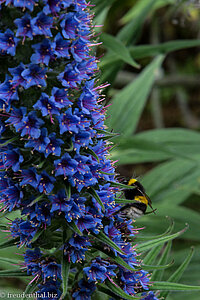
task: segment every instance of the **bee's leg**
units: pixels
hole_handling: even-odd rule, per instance
[[[145,212],[145,215],[153,213],[156,214],[155,211],[158,209],[155,209],[149,212]]]

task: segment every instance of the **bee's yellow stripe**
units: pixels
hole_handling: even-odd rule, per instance
[[[137,183],[137,180],[133,178],[129,180],[128,184],[129,186],[135,183],[136,181]]]
[[[139,202],[141,202],[147,205],[148,205],[148,199],[144,196],[135,196],[134,200],[135,200]]]

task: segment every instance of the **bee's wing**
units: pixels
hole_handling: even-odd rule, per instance
[[[141,191],[139,188],[139,190],[143,195],[144,196],[147,198],[148,202],[148,204],[153,211],[152,203],[151,199],[149,197],[146,193],[145,191]]]

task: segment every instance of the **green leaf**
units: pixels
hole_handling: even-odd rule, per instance
[[[133,203],[133,200],[129,200],[124,198],[115,198],[115,202],[118,203],[123,203],[121,204],[125,203],[123,204],[128,203]]]
[[[37,231],[34,236],[32,240],[31,241],[33,244],[36,240],[37,242],[37,239],[46,231],[43,229],[38,231]]]
[[[157,264],[159,265],[143,265],[142,263],[141,268],[141,269],[149,271],[149,270],[153,270],[158,271],[163,270],[170,267],[174,264],[174,260],[173,259],[170,263],[163,265]],[[152,281],[152,276],[151,279]]]
[[[92,235],[101,242],[102,242],[107,245],[113,248],[119,253],[123,255],[125,255],[125,254],[112,240],[101,231],[100,231],[98,235],[93,233],[92,231],[91,233]]]
[[[93,187],[90,187],[89,191],[88,189],[88,193],[92,195],[100,205],[104,213],[105,210],[105,207],[101,200],[99,196]]]
[[[149,1],[143,0],[141,0],[134,5],[132,7],[123,17],[121,20],[123,24],[127,24],[125,23],[129,22],[134,19],[140,15],[140,13],[146,6],[148,2]],[[174,4],[175,2],[175,0],[158,0],[153,2],[151,6],[151,9],[149,9],[149,13],[151,13],[155,10],[160,8],[161,7],[171,4]]]
[[[145,175],[144,176],[141,181],[148,193],[153,197],[156,193],[160,194],[160,191],[164,189],[165,188],[170,186],[170,184],[175,184],[176,180],[182,178],[187,174],[194,171],[196,167],[196,163],[194,162],[183,159],[178,159],[174,160],[171,160],[173,161],[163,163],[153,169]]]
[[[169,241],[162,252],[161,256],[158,262],[158,265],[161,265],[166,263],[168,259],[171,249],[172,243],[173,242]],[[160,281],[162,278],[163,274],[163,270],[156,270],[152,273],[151,280],[152,281]]]
[[[101,247],[97,245],[93,245],[93,249],[94,248],[100,251],[105,254],[110,258],[116,263],[133,272],[134,271],[137,269],[133,268],[124,261],[121,257],[117,256],[116,256],[111,252],[109,252],[105,250]]]
[[[112,105],[108,109],[108,113],[111,117],[107,121],[107,126],[112,129],[116,132],[123,133],[125,137],[132,135],[133,131],[135,131],[142,112],[147,100],[158,71],[161,65],[163,60],[163,56],[159,56],[149,64],[137,78],[136,80],[135,80],[118,93],[112,100]]]
[[[119,287],[114,283],[113,283],[108,280],[106,280],[106,283],[105,281],[107,287],[115,294],[120,297],[124,299],[128,299],[132,300],[137,299],[141,299],[141,297],[137,297],[129,295],[126,293]],[[99,284],[98,286],[104,286],[100,284]]]
[[[127,184],[124,184],[116,182],[108,181],[112,187],[118,187],[124,189],[122,188],[129,189],[133,189],[136,187],[125,185]]]
[[[76,233],[81,236],[84,234],[79,230],[79,229],[73,220],[72,222],[68,223],[68,226]]]
[[[153,282],[153,285],[151,286],[151,290],[157,290],[174,291],[189,291],[200,290],[200,286],[195,286],[182,284],[170,282]]]
[[[34,282],[30,283],[26,286],[25,292],[25,296],[26,295],[33,293],[36,289],[39,283],[41,283],[41,280],[35,280]]]
[[[2,242],[0,245],[0,249],[11,247],[16,246],[18,244],[19,240],[19,238],[14,238],[16,239],[12,239],[8,241]]]
[[[0,144],[0,147],[3,147],[11,143],[16,140],[18,140],[18,137],[13,137],[15,138],[12,138],[3,143]]]
[[[128,45],[128,44],[136,42],[138,35],[140,32],[145,20],[146,19],[154,4],[155,0],[150,0],[148,1],[147,1],[138,14],[136,18],[133,19],[121,29],[117,36],[121,41]]]
[[[148,250],[154,247],[164,243],[170,240],[174,239],[182,234],[188,229],[188,224],[187,227],[186,227],[182,230],[174,234],[166,236],[150,241],[142,243],[137,245],[136,250],[139,252],[143,252]]]
[[[24,277],[24,276],[28,277],[29,275],[28,276],[26,271],[23,271],[18,269],[14,269],[12,270],[7,270],[3,271],[5,270],[0,271],[0,277]]]
[[[173,40],[175,41],[171,41],[160,44],[152,45],[144,45],[132,46],[128,48],[131,55],[133,59],[141,59],[147,57],[152,57],[156,56],[160,54],[166,54],[175,51],[183,49],[191,48],[192,47],[196,47],[200,45],[200,40]],[[111,66],[118,64],[120,60],[119,59],[117,55],[113,55],[107,54],[102,60],[99,65],[101,66],[99,67],[105,70],[107,69],[109,70]]]
[[[65,189],[68,201],[69,199],[70,201],[71,195],[71,186],[68,182],[66,185],[65,183]]]
[[[86,149],[85,148],[83,152],[85,152],[92,155],[95,159],[96,157],[97,162],[99,163],[100,162],[99,159],[98,155],[91,149],[89,148]]]
[[[5,257],[0,257],[0,261],[5,262],[11,264],[16,264],[14,265],[19,264],[20,260],[13,259]]]
[[[157,247],[153,247],[144,258],[143,261],[144,264],[150,264],[154,263],[154,262],[156,258],[159,254],[161,251],[163,247],[163,244],[158,245]]]
[[[178,282],[186,269],[188,266],[193,256],[194,252],[194,248],[192,247],[191,246],[191,250],[188,255],[184,261],[180,266],[170,277],[167,281],[168,282]],[[169,293],[170,292],[164,292],[160,294],[160,297],[163,297],[163,299],[167,299],[167,297]]]
[[[8,225],[4,224],[0,224],[0,229],[2,230],[6,230],[8,227]]]
[[[101,38],[102,42],[103,40],[103,45],[109,50],[110,50],[114,53],[123,61],[127,63],[136,68],[139,68],[139,64],[136,63],[132,58],[127,48],[126,47],[120,40],[113,36],[106,33],[102,33]]]
[[[166,42],[161,44],[153,45],[145,45],[133,46],[129,48],[130,50],[130,52],[133,58],[138,59],[150,56],[156,56],[160,54],[164,54],[183,49],[191,48],[192,47],[196,47],[200,46],[200,40],[195,39],[193,40],[177,40]]]
[[[67,260],[66,256],[65,255],[63,250],[62,258],[62,262],[61,266],[62,272],[62,288],[63,292],[61,297],[60,300],[64,298],[67,293],[68,286],[68,282],[70,269],[70,264]]]
[[[33,200],[31,203],[26,206],[29,207],[40,201],[44,196],[43,194]]]

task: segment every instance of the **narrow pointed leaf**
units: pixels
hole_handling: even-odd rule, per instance
[[[70,264],[67,260],[66,255],[65,257],[64,252],[63,250],[62,261],[61,267],[62,269],[62,288],[63,292],[61,297],[60,300],[64,298],[67,293],[68,286],[68,282],[70,269]]]
[[[36,241],[37,241],[38,238],[43,234],[45,230],[43,229],[44,230],[37,231],[32,240],[31,241],[32,243]]]
[[[188,229],[188,224],[187,227],[186,227],[182,230],[174,234],[159,238],[152,241],[145,242],[138,245],[137,246],[136,248],[138,252],[141,252],[146,251],[160,244],[162,244],[170,240],[174,239],[182,234]]]
[[[73,220],[72,222],[68,223],[68,226],[76,233],[81,236],[84,234],[79,230],[79,229]]]
[[[15,265],[20,263],[20,260],[18,260],[10,258],[4,257],[0,257],[0,261],[3,262],[10,263],[11,264],[15,264]]]
[[[9,240],[1,243],[0,245],[0,249],[2,249],[10,247],[16,246],[17,243],[18,245],[19,239],[20,238],[14,238],[16,239]]]
[[[90,187],[89,191],[87,192],[92,195],[100,205],[103,211],[105,211],[105,207],[96,191],[95,190],[94,188]]]
[[[161,265],[166,263],[168,259],[170,252],[171,251],[172,241],[169,241],[166,246],[163,252],[162,253],[160,258],[158,262],[158,265]],[[151,280],[154,281],[160,281],[162,279],[163,271],[164,270],[156,270],[152,273]]]
[[[141,299],[141,297],[137,297],[129,295],[126,293],[119,287],[113,283],[108,280],[106,280],[106,286],[114,293],[124,299],[132,300],[137,299]]]
[[[144,270],[148,270],[146,271],[153,270],[163,270],[170,267],[174,264],[174,260],[172,260],[169,264],[161,265],[154,265],[156,266],[152,265],[141,265],[141,268]]]
[[[194,252],[194,248],[192,246],[191,250],[188,255],[184,261],[180,266],[170,277],[167,281],[170,282],[178,282],[186,269],[190,262],[193,256]],[[170,292],[162,292],[160,295],[160,297],[163,297],[163,299],[167,299],[167,297],[169,293]]]
[[[163,244],[159,244],[157,247],[153,247],[148,253],[143,260],[143,263],[146,264],[150,264],[154,263],[154,262],[161,251],[163,247]]]
[[[26,271],[23,271],[18,269],[14,269],[12,270],[7,270],[3,271],[5,270],[0,271],[0,277],[22,277],[26,276],[27,277],[29,276]]]
[[[182,284],[171,282],[159,282],[157,281],[152,283],[154,284],[151,287],[152,290],[157,290],[174,291],[190,291],[199,290],[200,292],[200,286],[195,286]]]
[[[67,196],[68,201],[71,197],[71,185],[70,184],[66,184],[65,187],[65,189]]]
[[[161,66],[163,60],[163,56],[159,56],[151,62],[142,72],[136,79],[119,92],[117,94],[112,100],[112,105],[108,109],[108,113],[111,117],[107,121],[107,126],[117,132],[122,133],[126,137],[130,136],[136,129],[138,122],[148,98],[155,79]]]
[[[119,59],[120,59],[125,62],[136,68],[139,68],[139,64],[136,63],[131,56],[128,49],[127,48],[118,38],[113,36],[106,33],[102,33],[101,38],[102,42],[103,40],[103,45],[109,50],[111,51],[119,57]]]
[[[25,295],[31,294],[32,293],[36,290],[39,283],[41,283],[41,280],[35,280],[35,281],[30,284],[30,283],[26,286],[25,293]]]
[[[110,258],[116,263],[122,266],[128,270],[133,271],[131,272],[136,271],[136,268],[133,268],[126,263],[121,257],[117,256],[116,256],[111,252],[106,251],[101,247],[97,245],[93,245],[93,249],[94,248],[102,252],[108,256]]]
[[[99,162],[99,157],[97,155],[92,149],[88,148],[83,150],[85,151],[83,152],[85,152],[92,155],[95,159],[96,157],[96,159],[99,164],[100,160]]]
[[[98,235],[91,232],[92,235],[101,242],[102,242],[107,245],[113,248],[118,252],[123,255],[125,254],[112,240],[101,231],[100,232]]]

